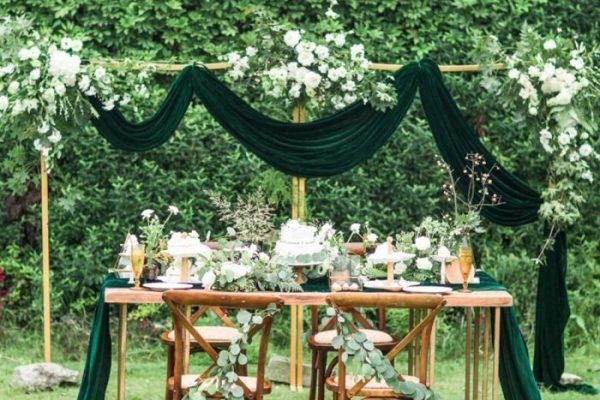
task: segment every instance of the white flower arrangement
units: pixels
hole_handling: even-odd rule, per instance
[[[379,80],[379,75],[369,69],[370,61],[366,58],[364,46],[359,43],[351,43],[352,32],[328,32],[320,35],[307,32],[297,27],[287,27],[269,22],[257,30],[256,41],[242,52],[234,51],[221,58],[232,65],[225,75],[234,84],[244,83],[261,87],[270,97],[286,100],[291,104],[305,103],[332,107],[339,110],[359,100],[369,104],[378,110],[383,111],[394,106],[397,101],[395,89],[387,77],[383,80]],[[330,8],[326,16],[331,19],[337,18],[337,14]],[[261,11],[257,15],[263,20],[269,20]]]
[[[493,37],[488,38],[488,53],[483,55],[491,60],[505,61],[509,65],[508,82],[494,89],[496,95],[501,93],[516,97],[518,103],[523,104],[532,126],[532,138],[540,147],[547,161],[547,187],[542,193],[543,202],[538,215],[550,225],[550,234],[537,260],[542,260],[542,254],[546,247],[552,244],[556,233],[572,225],[581,218],[580,206],[584,201],[584,192],[594,181],[600,155],[592,146],[598,142],[597,101],[600,91],[597,72],[592,63],[594,57],[583,44],[562,38],[543,38],[533,30],[527,28],[523,33],[514,53],[510,56],[503,53],[497,39]],[[493,79],[488,76],[484,79]]]
[[[28,20],[22,17],[4,17],[0,22],[0,44],[3,50],[0,54],[0,127],[19,126],[20,137],[32,141],[35,149],[40,152],[50,166],[54,155],[59,157],[64,130],[79,124],[81,120],[94,114],[94,110],[88,102],[85,96],[96,96],[102,100],[105,109],[110,110],[117,104],[126,105],[131,99],[129,95],[119,95],[114,93],[113,87],[115,76],[109,73],[102,67],[83,63],[80,55],[83,49],[83,44],[81,40],[66,37],[54,44],[48,37],[37,32]],[[146,71],[132,80],[143,80],[147,75]]]

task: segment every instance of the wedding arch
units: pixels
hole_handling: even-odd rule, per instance
[[[440,69],[431,59],[408,63],[393,74],[398,101],[392,109],[381,112],[359,101],[328,117],[309,122],[304,121],[302,107],[297,107],[294,112],[294,122],[279,121],[259,113],[233,92],[203,65],[186,65],[178,75],[164,101],[152,117],[140,123],[129,122],[117,108],[107,111],[96,97],[88,97],[98,114],[93,123],[101,135],[115,147],[129,151],[146,151],[162,145],[173,135],[195,95],[219,124],[262,160],[283,172],[293,175],[293,217],[304,217],[304,178],[332,176],[346,171],[368,159],[387,142],[406,114],[418,91],[423,108],[439,151],[446,163],[459,172],[463,169],[467,153],[481,153],[490,165],[499,165],[491,188],[502,197],[503,203],[497,207],[485,208],[482,213],[491,222],[508,226],[518,226],[536,221],[542,201],[539,194],[520,179],[502,167],[483,145],[454,102],[443,82]],[[563,332],[569,317],[569,310],[565,280],[567,247],[565,232],[557,234],[554,248],[546,250],[546,263],[540,269],[538,284],[534,367],[535,379],[531,373],[525,342],[520,333],[513,308],[502,311],[502,346],[514,349],[512,357],[502,358],[500,374],[505,398],[540,398],[536,380],[550,386],[557,385],[564,369]],[[42,159],[42,211],[44,270],[44,299],[49,301],[49,283],[47,183],[46,168]],[[478,70],[477,65],[464,68],[446,68],[451,71]],[[383,65],[382,69],[392,70],[396,68]],[[44,316],[49,322],[49,310]]]

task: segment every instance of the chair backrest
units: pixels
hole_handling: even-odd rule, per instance
[[[422,384],[426,384],[427,376],[427,356],[429,351],[432,328],[436,317],[447,302],[441,295],[374,293],[342,293],[332,293],[327,298],[327,304],[341,311],[353,310],[359,307],[396,308],[415,310],[429,310],[419,322],[411,329],[404,336],[386,355],[387,360],[392,361],[406,348],[421,337],[419,357],[418,379]],[[345,378],[345,365],[342,359],[343,348],[340,348],[338,358],[338,387],[340,398],[351,397],[359,392],[369,381],[359,380],[353,387],[346,391]],[[397,372],[397,377],[403,381],[403,375]],[[358,330],[357,326],[353,326],[354,331]]]
[[[212,360],[212,364],[198,376],[199,381],[208,377],[212,369],[216,367],[219,356],[219,351],[209,344],[194,327],[194,317],[199,311],[208,309],[219,310],[223,308],[231,309],[264,310],[273,304],[278,309],[283,306],[283,300],[276,295],[252,293],[233,293],[206,291],[168,291],[162,294],[163,299],[172,313],[175,336],[174,385],[173,395],[176,399],[181,397],[181,380],[184,369],[184,353],[185,349],[184,342],[187,333],[195,339],[198,345]],[[273,317],[267,315],[247,333],[249,342],[256,334],[261,333],[261,339],[259,344],[256,374],[257,382],[256,391],[252,392],[239,378],[237,383],[244,391],[244,397],[262,398],[268,345]],[[198,306],[198,311],[190,316],[187,316],[186,309]]]

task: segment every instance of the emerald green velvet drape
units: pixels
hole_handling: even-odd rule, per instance
[[[394,82],[398,96],[398,104],[392,109],[382,113],[358,102],[333,115],[316,121],[298,124],[275,120],[259,113],[234,93],[208,70],[198,66],[187,66],[177,77],[161,107],[151,118],[140,123],[130,123],[117,109],[104,111],[96,98],[89,99],[100,115],[93,121],[101,135],[118,148],[131,151],[145,151],[161,145],[171,137],[195,95],[219,123],[248,149],[275,168],[292,175],[309,177],[330,176],[344,172],[368,159],[389,139],[407,112],[418,90],[432,133],[444,160],[456,171],[463,171],[466,153],[477,152],[485,156],[489,164],[497,164],[500,168],[494,175],[492,189],[503,197],[502,206],[484,209],[484,216],[494,223],[510,226],[516,226],[536,221],[541,197],[523,181],[504,169],[483,145],[465,119],[445,87],[439,68],[430,60],[408,63],[396,73]],[[564,364],[562,349],[562,335],[565,319],[569,314],[564,276],[566,269],[566,247],[559,244],[555,251],[549,255],[549,263],[540,270],[540,288],[538,292],[538,307],[535,361],[536,378],[550,386],[557,386]],[[505,396],[512,399],[535,399],[539,397],[533,377],[520,375],[525,384],[517,385],[503,384]],[[528,393],[519,393],[520,388],[527,388]],[[520,366],[514,365],[512,370],[518,370]],[[559,241],[565,236],[562,232]]]

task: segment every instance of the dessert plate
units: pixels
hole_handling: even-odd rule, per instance
[[[195,284],[200,283],[196,276],[189,277],[187,281],[181,281],[179,276],[157,276],[156,279],[163,282],[168,283],[176,283]]]
[[[412,286],[404,288],[404,291],[410,293],[417,293],[438,294],[443,294],[452,292],[452,288],[448,287],[438,286]]]
[[[456,260],[457,260],[457,256],[452,255],[446,256],[434,255],[431,257],[434,261],[441,262],[439,263],[443,262],[450,263]]]
[[[390,282],[386,280],[371,280],[363,282],[363,287],[374,289],[392,291],[401,291],[408,287],[412,286],[419,285],[419,282],[414,281],[396,280]]]
[[[158,282],[152,283],[146,283],[142,285],[144,287],[150,290],[155,291],[178,290],[190,289],[193,288],[193,284],[183,283]]]

